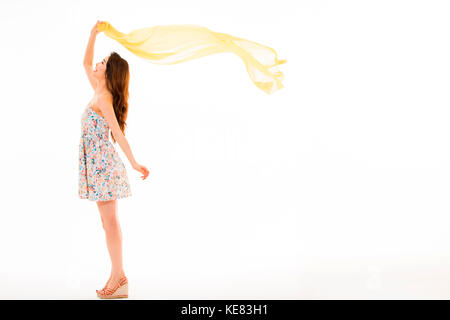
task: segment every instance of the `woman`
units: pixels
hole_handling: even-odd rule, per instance
[[[129,70],[127,61],[121,58],[117,53],[113,52],[96,65],[95,70],[92,70],[93,50],[96,36],[99,32],[97,28],[101,21],[97,21],[91,32],[84,59],[84,66],[90,83],[95,92],[93,98],[84,111],[82,117],[82,125],[79,154],[79,198],[96,201],[100,214],[105,234],[112,265],[110,278],[102,290],[96,290],[99,298],[115,298],[128,297],[128,282],[123,269],[122,258],[122,237],[117,210],[117,199],[131,196],[131,190],[125,167],[114,147],[109,140],[109,131],[110,129],[113,141],[118,143],[130,162],[132,168],[143,174],[142,179],[146,179],[150,171],[144,166],[136,162],[124,134],[128,109],[128,101]]]

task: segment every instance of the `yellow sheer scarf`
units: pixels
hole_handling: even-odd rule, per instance
[[[156,64],[174,64],[221,52],[232,52],[238,55],[246,65],[247,71],[251,79],[257,87],[270,94],[282,88],[283,73],[277,69],[279,65],[287,62],[287,60],[278,60],[276,51],[269,47],[251,41],[226,34],[212,31],[204,27],[195,25],[162,25],[134,30],[127,34],[122,33],[112,27],[110,23],[103,21],[98,27],[98,31],[103,31],[105,35],[117,41],[131,52]]]

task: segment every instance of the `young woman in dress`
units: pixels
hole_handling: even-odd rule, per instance
[[[120,57],[117,53],[113,52],[96,65],[93,71],[92,67],[94,46],[100,21],[97,21],[91,32],[84,59],[84,67],[90,83],[95,92],[93,98],[83,113],[81,121],[82,125],[79,154],[79,198],[88,199],[97,203],[106,237],[107,245],[111,261],[111,272],[110,277],[103,289],[96,291],[99,298],[115,298],[128,297],[128,282],[123,268],[122,257],[122,235],[118,217],[117,204],[117,199],[132,196],[126,169],[118,154],[109,140],[109,132],[111,132],[112,140],[120,146],[133,168],[142,174],[141,178],[145,180],[149,174],[149,170],[135,160],[130,147],[124,133],[128,109],[128,96],[129,70],[127,61]]]

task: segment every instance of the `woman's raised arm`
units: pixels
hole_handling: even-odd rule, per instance
[[[85,71],[92,88],[95,90],[97,85],[97,82],[94,77],[93,74],[92,66],[93,62],[94,48],[96,37],[96,35],[101,31],[98,31],[97,27],[101,22],[102,21],[97,21],[96,25],[95,25],[91,31],[91,32],[88,44],[86,50],[84,59],[84,63],[83,63]]]
[[[84,61],[83,65],[88,65],[92,67],[94,52],[94,48],[96,37],[96,35],[100,32],[97,27],[102,22],[98,20],[94,27],[92,29],[90,35],[89,41],[85,52]]]

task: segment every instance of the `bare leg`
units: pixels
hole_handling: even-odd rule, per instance
[[[111,261],[111,275],[105,287],[111,288],[114,287],[125,274],[123,269],[122,254],[122,234],[118,217],[117,200],[111,200],[109,201],[97,201],[98,210],[99,209],[103,227],[105,232],[106,240],[107,245]]]

